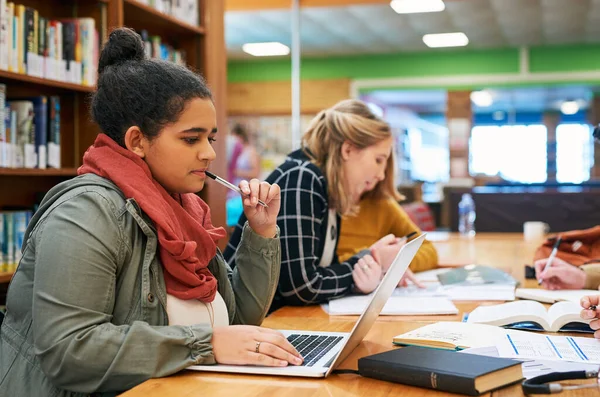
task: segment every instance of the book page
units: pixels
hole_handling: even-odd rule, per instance
[[[600,364],[600,340],[592,338],[574,337],[557,336],[541,334],[523,331],[507,331],[505,337],[500,339],[496,345],[499,353],[500,357],[523,359],[539,359],[581,362],[596,364]]]
[[[436,322],[398,336],[393,338],[393,343],[406,344],[415,344],[434,347],[461,348],[493,346],[506,335],[506,331],[499,327],[480,324],[471,324],[459,322]]]
[[[383,315],[416,315],[457,314],[458,310],[454,304],[449,300],[445,298],[422,297],[418,299],[410,297],[401,297],[393,296],[389,298],[380,314]],[[329,315],[360,315],[365,309],[371,299],[371,295],[353,295],[329,301]]]
[[[563,301],[553,304],[548,310],[548,316],[550,323],[550,330],[557,331],[564,325],[572,322],[589,323],[591,320],[585,320],[580,317],[580,314],[582,309],[578,302]]]
[[[541,303],[533,301],[522,300],[508,303],[490,306],[479,306],[469,314],[467,323],[481,323],[500,326],[522,322],[535,322],[539,324],[545,329],[549,329],[550,325],[548,314],[545,308]]]

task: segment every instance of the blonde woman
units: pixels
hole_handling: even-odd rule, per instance
[[[271,311],[285,305],[304,305],[324,302],[351,292],[370,293],[377,287],[383,273],[390,265],[402,243],[394,238],[385,237],[346,261],[339,262],[336,252],[342,216],[357,213],[357,204],[364,193],[378,187],[382,194],[397,199],[398,194],[391,179],[385,179],[386,174],[393,174],[394,162],[392,154],[393,138],[389,125],[373,114],[363,102],[356,100],[345,100],[319,113],[312,121],[303,136],[301,149],[290,153],[286,160],[265,180],[269,183],[277,183],[281,188],[281,207],[277,220],[280,229],[281,253],[281,274]],[[236,263],[235,251],[241,240],[242,228],[247,219],[242,214],[224,254],[230,266],[235,267]]]

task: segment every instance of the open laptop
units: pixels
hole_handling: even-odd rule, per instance
[[[191,370],[234,373],[311,377],[325,377],[354,350],[366,335],[374,323],[416,254],[425,239],[424,233],[402,247],[354,327],[350,333],[324,332],[281,330],[280,331],[300,353],[305,358],[302,366],[272,367],[228,365],[202,365],[187,367]]]

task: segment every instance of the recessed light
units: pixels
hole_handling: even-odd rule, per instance
[[[567,115],[571,115],[575,114],[579,111],[580,107],[578,102],[574,100],[567,100],[569,101],[564,101],[561,105],[560,109],[563,114]]]
[[[264,42],[262,43],[247,43],[242,45],[242,50],[247,53],[254,56],[279,56],[288,55],[290,51],[289,47],[279,42]]]
[[[397,13],[402,14],[417,13],[440,12],[445,9],[445,3],[441,0],[392,0],[390,3],[391,8]]]
[[[492,105],[493,101],[492,95],[487,91],[483,90],[481,91],[475,91],[471,92],[470,97],[471,100],[476,106],[481,107],[488,107]]]
[[[454,33],[427,34],[423,36],[423,41],[428,47],[432,48],[449,47],[466,46],[469,42],[468,37],[464,33],[460,32],[452,32]]]

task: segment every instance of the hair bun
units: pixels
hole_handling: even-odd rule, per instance
[[[119,28],[112,31],[107,42],[104,46],[100,55],[98,69],[98,73],[102,73],[106,67],[123,63],[129,61],[141,61],[145,59],[144,45],[140,35],[133,30],[128,28]]]

